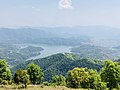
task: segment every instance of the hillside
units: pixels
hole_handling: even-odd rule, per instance
[[[78,56],[73,54],[67,54],[69,53],[64,54],[58,53],[60,54],[56,54],[45,58],[33,60],[27,61],[24,63],[19,64],[17,65],[13,68],[12,69],[13,73],[14,72],[18,69],[20,68],[25,69],[28,64],[33,62],[34,63],[40,66],[42,69],[44,73],[45,78],[46,80],[50,80],[52,76],[57,75],[66,75],[67,72],[75,67],[84,67],[98,70],[99,72],[103,64],[103,61],[90,59],[82,59]]]
[[[44,49],[40,47],[27,46],[29,47],[22,48],[15,45],[7,44],[0,44],[0,59],[4,59],[8,61],[9,65],[13,65],[17,63],[22,62],[31,57],[35,56],[40,55],[40,52]]]
[[[78,55],[82,58],[93,58],[101,60],[111,59],[114,60],[120,58],[119,54],[120,54],[119,50],[117,49],[104,47],[92,45],[86,44],[82,44],[78,46],[71,49],[71,52]]]

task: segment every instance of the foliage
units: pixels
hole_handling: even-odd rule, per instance
[[[43,85],[48,86],[50,86],[50,83],[48,82],[43,82]]]
[[[109,87],[110,90],[112,90],[114,88],[118,88],[120,83],[120,65],[119,67],[118,63],[108,60],[106,62],[105,60],[105,65],[102,69],[101,71],[101,75],[102,81],[106,82],[108,87]]]
[[[58,86],[65,86],[66,84],[66,78],[64,76],[60,75],[61,76],[56,75],[52,77],[51,83]]]
[[[102,67],[104,63],[104,61],[102,61],[94,59],[83,59],[81,58],[77,55],[67,53],[63,54],[59,53],[51,56],[49,56],[45,58],[38,59],[27,61],[24,63],[19,64],[12,68],[12,72],[13,72],[20,68],[25,69],[27,65],[33,62],[35,64],[41,67],[43,71],[44,75],[45,81],[50,81],[52,76],[58,75],[62,75],[65,76],[68,71],[69,70],[73,69],[75,67],[83,67],[83,68],[87,67],[89,69],[96,69],[97,71],[101,71],[100,70]]]
[[[106,90],[107,88],[106,83],[104,82],[100,82],[96,84],[98,85],[95,86],[95,90]]]
[[[0,84],[1,84],[3,80],[2,79],[1,77],[0,79]]]
[[[95,70],[90,69],[89,71],[88,69],[89,77],[89,87],[93,89],[95,89],[99,82],[101,82],[101,78],[97,71]]]
[[[26,70],[18,69],[20,70],[17,70],[14,76],[14,81],[16,84],[20,84],[21,83],[25,85],[25,88],[27,88],[27,84],[29,83],[29,76]]]
[[[105,82],[101,82],[101,79],[100,74],[95,70],[91,69],[89,70],[88,71],[89,75],[88,79],[89,77],[89,85],[88,83],[89,88],[99,90],[105,90],[106,88],[106,83]]]
[[[11,81],[12,77],[11,71],[7,68],[7,62],[4,60],[0,60],[0,84],[4,82],[2,81],[9,83],[7,82]]]
[[[2,83],[0,84],[4,85],[8,85],[8,82],[6,80],[2,80]]]
[[[68,72],[67,79],[67,85],[68,87],[77,88],[81,88],[79,87],[85,88],[89,88],[97,90],[105,90],[106,88],[106,84],[102,82],[101,83],[101,78],[97,71],[95,70],[83,68],[75,68],[73,69]]]
[[[52,78],[50,83],[48,82],[43,82],[43,85],[48,86],[52,85],[53,86],[66,86],[73,88],[85,88],[99,90],[106,90],[107,87],[111,90],[114,88],[118,89],[119,90],[120,78],[120,67],[119,63],[108,60],[106,62],[105,60],[105,65],[102,69],[100,75],[97,71],[97,70],[80,67],[79,69],[78,67],[71,69],[73,70],[68,71],[66,78],[62,75],[54,75]],[[43,73],[40,67],[37,65],[33,63],[29,63],[31,64],[28,64],[26,70],[18,69],[15,73],[13,78],[14,82],[15,83],[21,86],[27,88],[28,83],[30,83],[30,80],[32,84],[41,84],[41,83],[43,79]],[[12,78],[12,76],[10,70],[8,69],[6,61],[2,60],[0,60],[0,84],[5,85],[7,85],[13,82],[11,80]],[[76,60],[74,59],[80,59],[79,61],[83,62],[80,64],[80,62],[76,63],[76,65],[82,64],[84,64],[83,61],[88,61],[87,64],[89,61],[89,65],[92,61],[92,63],[97,62],[98,64],[98,62],[94,60],[82,59],[81,60],[78,56],[69,54],[61,54],[63,55],[62,58],[63,60],[61,60],[58,64],[58,61],[57,61],[57,65],[58,67],[61,62],[62,64],[62,67],[60,69],[63,70],[64,70],[65,66],[63,64],[65,63],[66,65],[66,66],[71,62],[72,64],[69,65],[73,66],[71,65],[76,66],[73,64],[74,61],[78,61]],[[57,58],[57,60],[59,60],[60,58],[58,53],[58,56],[54,55],[57,57],[51,59],[51,57],[50,56],[48,60],[51,60]],[[68,61],[67,62],[62,63],[63,61],[64,60]],[[53,68],[51,69],[50,67],[51,71],[54,70]],[[50,63],[46,63],[50,65],[52,64]],[[55,67],[58,69],[59,70],[59,68]],[[50,72],[47,73],[50,74]]]
[[[67,79],[67,83],[68,87],[77,88],[82,87],[86,87],[87,82],[89,81],[88,77],[88,73],[85,68],[74,68],[74,69],[68,72]]]
[[[30,77],[30,80],[32,84],[40,84],[41,83],[43,78],[43,74],[40,67],[39,66],[34,64],[35,63],[32,63],[27,66],[27,71]]]

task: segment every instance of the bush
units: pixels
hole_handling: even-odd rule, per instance
[[[53,85],[60,86],[66,86],[66,78],[64,76],[60,75],[55,75],[54,77],[53,75],[51,82]]]
[[[13,83],[13,81],[11,80],[7,82],[9,83],[7,84],[12,85]]]
[[[96,85],[95,90],[106,90],[107,88],[107,84],[104,82],[100,82]]]
[[[48,86],[50,86],[50,83],[48,82],[43,82],[43,85]]]
[[[2,80],[2,83],[0,84],[4,85],[8,85],[8,82],[6,80]]]
[[[25,88],[24,84],[20,84],[19,86],[18,84],[18,89],[22,89]]]
[[[2,78],[0,78],[0,85],[2,82]]]
[[[50,86],[55,86],[56,87],[57,86],[56,83],[50,83]]]

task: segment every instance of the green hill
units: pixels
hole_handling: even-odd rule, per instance
[[[33,60],[27,61],[24,63],[19,64],[17,65],[13,68],[12,69],[13,72],[20,68],[25,69],[28,64],[33,62],[34,63],[38,65],[42,68],[43,72],[44,72],[45,80],[50,80],[52,76],[57,75],[61,75],[59,74],[66,75],[67,72],[75,67],[84,67],[92,69],[96,69],[96,70],[100,71],[101,68],[103,64],[103,61],[90,59],[82,59],[77,55],[71,54],[65,53],[67,54],[58,53],[60,54],[51,55],[53,56],[47,56],[49,57]]]

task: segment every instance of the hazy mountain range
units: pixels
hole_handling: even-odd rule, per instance
[[[119,52],[120,51],[119,48],[114,48],[120,46],[120,42],[119,37],[120,33],[120,29],[116,28],[109,27],[105,26],[78,26],[74,27],[31,27],[13,28],[0,28],[0,50],[1,58],[6,59],[12,61],[24,61],[28,58],[26,57],[31,57],[34,55],[30,56],[32,54],[27,55],[20,53],[18,53],[19,49],[17,45],[17,47],[15,47],[14,44],[41,44],[52,45],[56,45],[60,46],[61,45],[66,46],[70,46],[72,47],[71,51],[73,52],[71,53],[77,54],[83,58],[94,58],[102,60],[109,59],[115,59],[120,57]],[[24,53],[25,52],[29,51],[29,49],[25,49]]]
[[[119,36],[120,34],[120,30],[119,28],[115,28],[106,26],[78,26],[74,27],[27,27],[17,28],[11,29],[13,28],[0,28],[0,34],[9,34],[8,36],[12,35],[11,34],[12,31],[12,34],[17,35],[21,35],[29,37],[27,36],[31,35],[35,37],[44,37],[42,36],[47,37],[52,36],[56,35],[54,36],[60,35],[58,36],[62,35],[66,37],[70,37],[85,36],[97,37],[110,38],[115,38]]]
[[[10,28],[0,28],[0,42],[4,41],[8,42],[21,43],[41,43],[39,42],[46,44],[45,41],[48,42],[48,41],[50,42],[59,40],[57,41],[59,42],[67,42],[71,40],[76,41],[76,42],[82,40],[80,39],[85,40],[87,40],[93,38],[98,39],[96,38],[101,39],[118,40],[119,40],[120,30],[120,29],[111,27],[103,26],[79,26],[75,27],[33,27],[17,28],[14,29]]]

